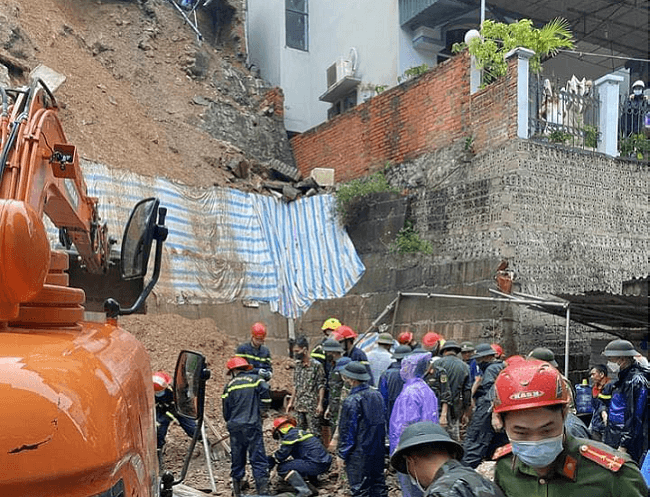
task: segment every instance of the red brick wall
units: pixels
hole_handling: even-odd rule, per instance
[[[448,146],[460,139],[473,135],[476,153],[516,135],[516,60],[510,64],[508,76],[470,97],[469,92],[469,54],[465,51],[415,79],[386,91],[364,103],[296,137],[291,140],[296,163],[303,176],[308,176],[311,170],[318,167],[334,168],[336,182],[347,181],[382,169],[387,162],[400,163],[430,151]]]
[[[262,101],[260,108],[268,107],[272,108],[274,112],[274,116],[277,118],[284,118],[284,96],[282,88],[278,87],[273,87],[266,92]]]

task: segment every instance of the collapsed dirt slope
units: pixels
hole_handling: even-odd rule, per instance
[[[218,9],[201,15],[208,16],[206,38],[214,43],[198,43],[195,34],[167,0],[116,1],[56,0],[4,0],[0,6],[0,63],[8,67],[12,85],[28,84],[29,71],[41,63],[64,75],[67,79],[56,95],[62,109],[60,116],[69,141],[76,145],[82,157],[148,176],[163,176],[193,185],[226,185],[236,180],[230,171],[233,163],[251,159],[246,152],[226,140],[216,140],[207,133],[203,121],[208,105],[222,102],[239,111],[262,115],[272,113],[264,100],[264,83],[251,75],[244,65],[242,21],[237,9],[222,0],[214,0]],[[252,89],[244,100],[228,91],[229,78],[231,84]],[[230,24],[221,27],[215,20],[225,18]]]

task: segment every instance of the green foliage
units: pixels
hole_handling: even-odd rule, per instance
[[[591,148],[596,148],[598,144],[598,140],[599,134],[598,127],[590,125],[586,125],[584,129],[584,136],[585,146]]]
[[[423,63],[422,65],[418,66],[411,67],[405,70],[402,76],[398,76],[398,83],[401,83],[403,81],[407,81],[427,72],[429,68],[427,64]]]
[[[629,137],[621,138],[619,146],[620,148],[620,155],[623,157],[630,157],[642,161],[648,161],[650,158],[650,140],[647,139],[643,133],[629,135]]]
[[[560,129],[553,129],[549,134],[549,141],[552,143],[559,143],[563,144],[569,140],[573,138],[573,135]]]
[[[414,227],[412,221],[406,220],[403,228],[400,230],[396,239],[390,247],[390,251],[394,253],[404,254],[405,253],[420,253],[430,254],[433,252],[433,248],[430,242],[420,238],[419,234]]]
[[[376,84],[375,89],[376,94],[380,94],[381,93],[387,89],[387,85],[377,85]]]
[[[468,152],[473,152],[474,141],[474,137],[470,135],[465,138],[464,145],[464,150]]]
[[[386,179],[383,170],[366,177],[357,179],[340,185],[336,193],[336,211],[343,223],[348,224],[352,220],[354,208],[357,202],[371,194],[383,192],[398,192],[398,190],[390,185]]]
[[[471,40],[469,44],[454,44],[452,50],[455,54],[467,46],[471,55],[476,57],[478,68],[483,70],[484,74],[483,83],[487,84],[501,76],[505,75],[507,71],[506,53],[515,48],[522,47],[533,50],[535,54],[530,60],[530,68],[532,72],[539,73],[542,68],[541,64],[543,59],[556,55],[559,49],[566,48],[573,48],[574,44],[568,21],[558,18],[551,21],[541,28],[535,28],[531,20],[525,19],[509,24],[485,20],[481,29],[481,36]]]

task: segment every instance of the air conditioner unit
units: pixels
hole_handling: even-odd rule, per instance
[[[413,47],[417,50],[429,52],[439,52],[445,48],[445,42],[442,38],[440,28],[433,29],[423,26],[421,26],[414,30],[412,41]]]
[[[327,81],[327,87],[330,88],[344,77],[352,75],[352,61],[342,58],[338,58],[332,65],[328,67],[326,71]]]

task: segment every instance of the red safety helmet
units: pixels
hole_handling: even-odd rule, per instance
[[[519,363],[526,361],[526,358],[520,355],[514,355],[505,359],[504,362],[507,366],[512,366]]]
[[[409,331],[406,331],[399,334],[398,339],[399,344],[404,345],[408,345],[413,339],[413,333]]]
[[[278,432],[281,428],[287,424],[293,425],[293,427],[297,426],[297,421],[293,417],[287,416],[281,416],[273,420],[273,426],[272,435],[275,440],[279,438]]]
[[[166,389],[172,382],[172,377],[167,373],[163,371],[158,371],[153,373],[152,377],[153,383],[153,387],[155,392],[160,392]]]
[[[437,342],[443,339],[443,337],[437,333],[433,332],[428,332],[423,336],[422,340],[422,344],[426,347],[434,347]]]
[[[339,342],[340,340],[349,339],[356,339],[358,335],[353,329],[348,326],[344,325],[341,326],[335,330],[335,333],[340,336]]]
[[[251,335],[256,338],[265,338],[267,334],[267,329],[266,327],[263,323],[259,322],[255,322],[251,327]]]
[[[569,395],[566,384],[558,370],[546,362],[532,359],[528,359],[508,366],[500,372],[495,382],[494,412],[496,413],[535,408],[559,404],[567,404],[569,400]]]
[[[504,351],[502,347],[498,344],[496,343],[494,343],[490,345],[492,349],[496,352],[497,357],[501,357],[504,355]]]
[[[235,356],[227,361],[226,367],[229,371],[234,369],[238,369],[251,370],[253,367],[244,357]]]

